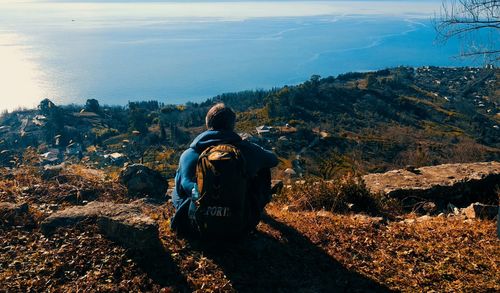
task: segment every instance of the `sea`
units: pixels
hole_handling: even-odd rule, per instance
[[[101,104],[124,105],[131,101],[154,99],[167,104],[203,101],[218,94],[245,90],[264,89],[301,83],[314,75],[325,77],[353,71],[369,71],[398,66],[477,66],[473,60],[459,58],[461,47],[459,40],[452,40],[444,44],[437,42],[433,21],[439,13],[441,0],[399,1],[192,1],[84,1],[2,0],[0,4],[0,107],[2,111],[34,106],[46,97],[58,104],[82,103],[91,98],[98,99]]]

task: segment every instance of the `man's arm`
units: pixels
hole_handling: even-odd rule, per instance
[[[256,147],[260,149],[260,156],[262,156],[262,165],[260,169],[266,168],[270,168],[274,167],[278,165],[279,161],[276,155],[272,152],[261,147],[257,145],[255,145]]]
[[[195,176],[198,154],[193,149],[189,148],[181,155],[179,162],[179,166],[176,174],[175,181],[175,188],[172,197],[172,203],[177,210],[180,206],[191,194],[192,189],[194,185],[196,176]]]
[[[244,154],[247,162],[247,170],[249,173],[248,175],[251,177],[256,176],[260,169],[269,169],[278,165],[279,162],[277,156],[272,152],[264,149],[258,145],[253,143],[248,142],[244,142],[243,146],[247,149]]]

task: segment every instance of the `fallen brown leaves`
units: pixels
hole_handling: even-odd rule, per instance
[[[70,292],[83,291],[131,291],[136,292],[154,290],[159,288],[125,253],[124,249],[103,238],[94,228],[83,231],[76,229],[66,229],[49,238],[45,238],[40,232],[19,230],[0,231],[0,279],[1,289],[9,292],[52,291]]]
[[[283,212],[278,206],[268,208],[269,213],[300,232],[347,268],[358,272],[394,290],[409,291],[500,291],[500,240],[496,239],[495,223],[491,221],[466,221],[458,217],[444,218],[434,217],[422,222],[406,223],[394,222],[384,225],[373,223],[365,223],[355,220],[352,216],[332,215],[328,217],[318,217],[317,212]]]

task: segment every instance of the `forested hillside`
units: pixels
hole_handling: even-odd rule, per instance
[[[141,161],[172,176],[180,152],[203,128],[206,111],[214,102],[223,101],[238,112],[238,130],[243,136],[277,152],[281,159],[280,171],[290,167],[303,174],[329,178],[348,170],[361,173],[382,171],[407,165],[419,166],[455,162],[498,160],[500,147],[499,70],[482,68],[399,67],[375,72],[345,74],[333,77],[312,76],[310,80],[298,85],[272,89],[223,94],[201,103],[188,103],[184,105],[167,105],[158,101],[130,102],[126,107],[102,105],[104,101],[88,100],[86,106],[70,105],[56,105],[48,99],[42,101],[37,110],[22,110],[3,114],[0,119],[0,162],[4,165],[12,165],[21,160],[26,147],[38,154],[46,154],[42,161],[52,156],[53,161],[74,160],[88,162],[102,167],[112,165],[120,166],[127,161]],[[265,126],[263,131],[256,130],[260,126]]]

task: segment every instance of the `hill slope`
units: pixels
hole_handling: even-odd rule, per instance
[[[421,166],[448,163],[496,160],[500,159],[500,112],[499,69],[477,68],[401,67],[366,73],[351,73],[325,78],[314,76],[302,84],[275,89],[223,94],[200,104],[166,105],[156,101],[134,102],[125,107],[100,106],[97,100],[89,100],[86,106],[57,106],[48,100],[42,102],[38,110],[27,110],[4,114],[0,120],[0,164],[7,165],[20,158],[25,148],[31,145],[40,154],[56,149],[59,161],[74,158],[103,166],[131,161],[143,161],[170,176],[174,174],[179,154],[203,128],[206,111],[216,101],[223,101],[238,111],[238,130],[265,147],[274,148],[281,159],[280,169],[293,168],[300,173],[329,178],[348,170],[363,173],[386,170],[407,165]],[[271,126],[270,132],[258,136],[256,128],[261,125]],[[124,159],[116,162],[113,153],[120,153]]]

